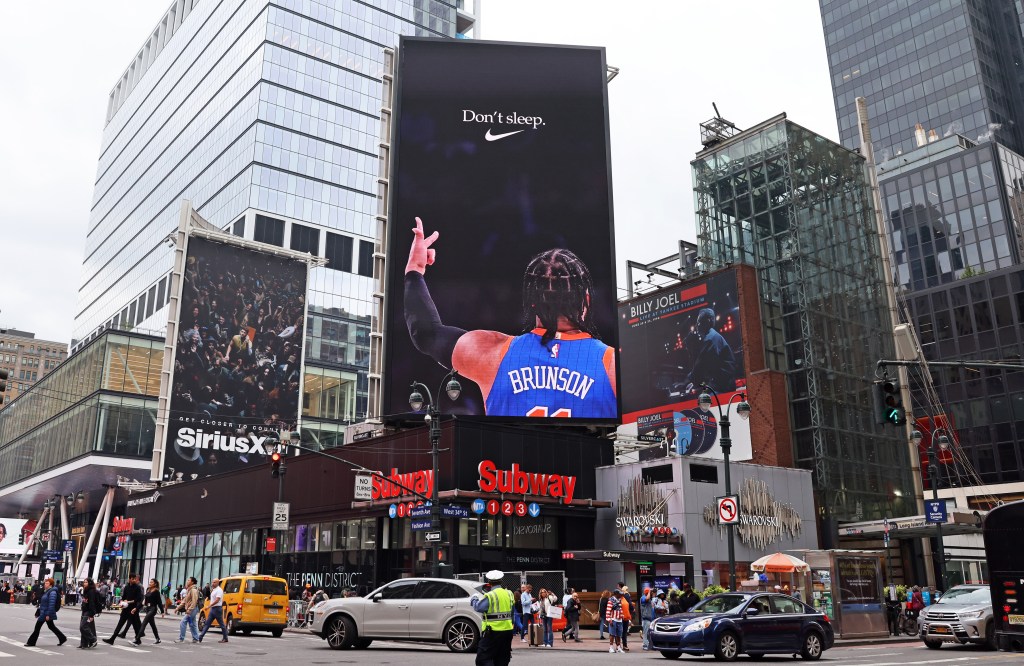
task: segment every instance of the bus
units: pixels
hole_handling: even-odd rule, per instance
[[[993,508],[984,519],[983,535],[990,576],[996,647],[1003,651],[1024,652],[1024,501],[1016,501]]]

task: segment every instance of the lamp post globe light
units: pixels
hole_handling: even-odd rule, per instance
[[[733,402],[739,398],[735,414],[745,421],[749,418],[751,408],[746,399],[746,393],[733,393],[723,406],[717,392],[706,384],[702,384],[702,392],[698,398],[698,407],[705,413],[710,412],[713,405],[717,402],[719,423],[721,429],[720,444],[723,456],[724,468],[725,496],[731,495],[730,457],[732,444],[730,433],[730,412]],[[726,524],[729,567],[729,590],[736,590],[736,567],[734,537],[734,524]]]
[[[440,508],[438,498],[439,460],[439,446],[441,435],[440,413],[438,407],[428,387],[421,382],[415,381],[411,385],[412,392],[409,397],[409,404],[413,411],[418,412],[426,409],[424,420],[428,426],[431,447],[433,483],[432,482],[430,514],[432,530],[438,530],[440,526]],[[442,380],[438,388],[437,395],[440,400],[442,387],[451,401],[457,400],[461,394],[462,386],[457,380],[457,374],[453,369]],[[438,542],[434,541],[430,544],[431,564],[431,577],[439,578]]]
[[[928,448],[928,472],[933,501],[938,501],[938,477],[939,471],[937,450],[948,451],[951,443],[946,428],[941,427],[933,430],[931,434],[931,441]],[[937,522],[936,527],[938,570],[938,586],[943,593],[948,589],[946,574],[943,527],[942,522]],[[919,436],[915,437],[912,433],[912,441],[919,442],[922,438],[918,432],[914,431]]]

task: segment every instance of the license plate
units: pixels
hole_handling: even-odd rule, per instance
[[[951,633],[949,628],[944,626],[931,627],[931,633],[942,634],[946,634]]]
[[[1008,624],[1024,624],[1024,615],[1008,615]]]
[[[275,608],[266,609],[269,614],[275,614],[275,615],[279,613],[279,609]]]

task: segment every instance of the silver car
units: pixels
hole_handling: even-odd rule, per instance
[[[354,597],[326,600],[309,609],[311,631],[325,640],[332,649],[366,648],[376,639],[411,641],[441,642],[454,652],[475,652],[481,633],[481,615],[472,608],[471,597],[484,589],[478,583],[459,580],[424,578],[407,578],[391,582],[373,591],[365,597]]]
[[[949,590],[935,603],[923,610],[919,616],[919,635],[927,647],[937,649],[947,642],[962,644],[973,643],[994,647],[994,633],[992,599],[989,587],[984,585],[958,585]]]

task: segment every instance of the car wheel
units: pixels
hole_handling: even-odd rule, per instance
[[[227,619],[228,629],[228,633],[231,635],[237,635],[238,631],[239,631],[238,622],[230,613]]]
[[[678,659],[682,653],[678,652],[666,651],[661,651],[662,657],[669,659]]]
[[[761,660],[766,655],[763,653],[748,653],[749,658],[753,660]]]
[[[443,638],[444,643],[452,652],[461,653],[466,653],[475,651],[479,640],[479,632],[474,623],[469,620],[462,618],[457,618],[449,623],[444,629]]]
[[[716,641],[714,655],[716,659],[728,661],[735,660],[739,652],[739,643],[736,635],[730,631],[724,631]]]
[[[991,620],[986,624],[985,635],[985,641],[984,645],[987,650],[996,650],[997,648],[994,632],[994,624]]]
[[[352,622],[349,618],[339,615],[330,619],[324,636],[329,646],[333,649],[348,649],[352,644],[355,637],[355,628]]]
[[[280,638],[283,634],[283,629],[272,629],[271,632],[272,636],[276,638]]]
[[[355,641],[354,646],[357,649],[365,649],[369,647],[372,643],[373,639],[365,638],[360,638]]]
[[[823,650],[821,636],[815,631],[811,631],[805,636],[801,651],[801,656],[806,660],[817,660],[821,657]]]
[[[942,645],[942,641],[927,640],[927,638],[924,642],[925,646],[931,649],[940,649]]]

